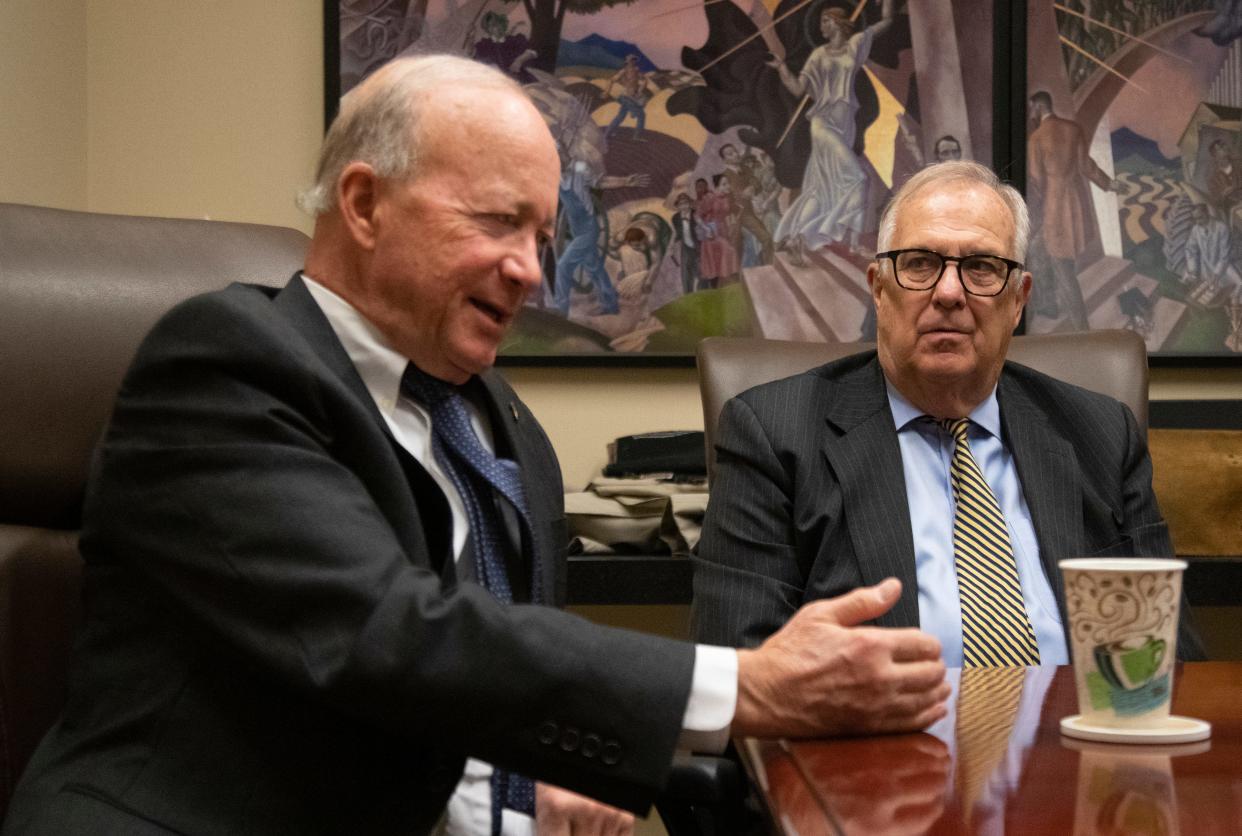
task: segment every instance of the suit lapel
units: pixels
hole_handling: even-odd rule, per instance
[[[320,359],[351,391],[356,398],[365,405],[373,419],[395,444],[387,425],[371,397],[356,369],[337,337],[328,320],[312,297],[300,275],[296,274],[275,299],[276,306],[305,337]]]
[[[409,488],[412,500],[406,508],[390,516],[390,522],[410,553],[414,554],[422,550],[410,548],[412,543],[424,542],[429,562],[444,578],[449,587],[455,583],[451,553],[451,526],[424,525],[422,513],[426,512],[428,521],[450,519],[450,508],[441,491],[429,474],[396,440],[328,320],[313,298],[299,274],[295,274],[288,284],[275,296],[274,305],[304,337],[331,374],[343,384],[372,419],[372,423],[386,438],[402,473],[403,481]]]
[[[828,423],[831,431],[822,451],[841,488],[847,523],[860,575],[866,584],[873,584],[895,575],[903,584],[900,600],[877,622],[887,626],[919,625],[918,596],[911,522],[906,496],[901,455],[878,359],[839,377],[829,399]]]
[[[1005,442],[1012,453],[1039,545],[1041,562],[1057,601],[1064,624],[1068,624],[1064,611],[1062,578],[1056,562],[1057,556],[1073,555],[1080,550],[1083,539],[1082,502],[1079,465],[1072,444],[1048,428],[1044,414],[1015,380],[1003,373],[997,390]]]

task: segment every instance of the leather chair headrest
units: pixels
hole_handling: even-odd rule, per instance
[[[78,527],[78,509],[92,450],[100,435],[122,377],[140,341],[162,314],[184,298],[238,281],[282,285],[302,264],[308,238],[298,230],[250,224],[105,215],[0,203],[0,431],[0,522],[62,528]]]

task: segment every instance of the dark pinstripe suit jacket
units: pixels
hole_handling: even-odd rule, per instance
[[[877,356],[871,351],[751,389],[727,403],[718,422],[716,471],[702,536],[695,561],[692,631],[697,642],[753,647],[781,626],[801,604],[895,576],[903,581],[902,598],[877,623],[888,626],[919,625],[913,538],[899,446]],[[1129,409],[1113,399],[1064,383],[1017,364],[1006,363],[997,389],[1004,441],[1014,458],[1039,543],[1042,564],[1064,615],[1063,587],[1056,561],[1072,556],[1171,556],[1172,544],[1151,488],[1151,466],[1144,440]],[[1202,646],[1184,616],[1178,649],[1182,658],[1203,658]]]

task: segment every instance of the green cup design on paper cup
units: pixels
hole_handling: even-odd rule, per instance
[[[1115,690],[1132,691],[1147,685],[1161,669],[1166,647],[1165,641],[1150,635],[1143,635],[1096,646],[1094,652],[1095,661],[1101,677]]]
[[[1072,656],[1082,721],[1096,726],[1138,728],[1159,725],[1169,717],[1182,577],[1186,562],[1170,559],[1122,558],[1086,558],[1061,561],[1069,620]]]

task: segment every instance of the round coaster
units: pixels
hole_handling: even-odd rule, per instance
[[[1060,722],[1061,733],[1076,738],[1095,741],[1123,743],[1183,743],[1204,740],[1211,736],[1211,724],[1205,721],[1181,716],[1170,716],[1154,728],[1122,728],[1094,725],[1082,721],[1081,714],[1064,717]]]
[[[1200,754],[1211,751],[1212,743],[1211,738],[1194,742],[1182,743],[1149,742],[1145,743],[1105,742],[1083,740],[1074,738],[1068,735],[1061,735],[1060,742],[1063,747],[1080,752],[1119,757],[1138,756],[1183,757]]]

